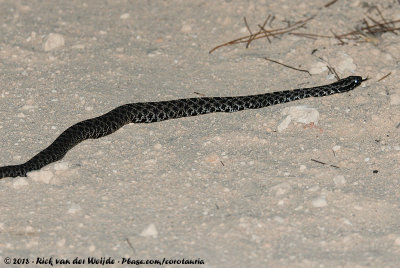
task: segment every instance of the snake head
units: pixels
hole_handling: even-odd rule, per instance
[[[368,80],[368,77],[364,79],[360,76],[350,76],[342,80],[347,80],[347,82],[349,82],[348,86],[352,89],[357,87],[357,86],[361,85],[362,82]]]

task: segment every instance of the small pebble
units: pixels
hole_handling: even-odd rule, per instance
[[[141,234],[139,235],[146,237],[153,236],[151,237],[156,238],[158,236],[158,232],[154,224],[153,223],[149,225],[141,232]]]
[[[162,145],[159,143],[158,143],[154,145],[154,149],[158,150],[162,149]]]
[[[189,25],[186,24],[182,26],[181,31],[181,32],[186,33],[188,33],[192,31],[192,27]]]
[[[43,50],[47,52],[64,46],[64,42],[65,43],[63,35],[59,34],[51,33],[46,37],[44,44],[43,42]]]
[[[327,202],[325,197],[324,196],[320,196],[315,198],[311,201],[313,207],[317,207],[318,208],[327,206]]]
[[[33,228],[33,227],[28,225],[28,226],[25,227],[25,232],[28,234],[32,234],[36,232],[35,228]]]
[[[129,13],[125,13],[121,15],[120,14],[120,19],[123,19],[124,20],[129,18],[130,16],[130,14]]]
[[[342,186],[346,184],[346,180],[343,175],[338,175],[334,177],[333,180],[336,186]]]
[[[311,108],[304,106],[293,106],[291,107],[286,107],[286,108],[282,110],[282,115],[286,115],[287,117],[279,124],[277,128],[278,132],[281,132],[288,127],[288,126],[292,120],[296,122],[306,124],[313,123],[317,126],[319,119],[319,113],[315,108]]]

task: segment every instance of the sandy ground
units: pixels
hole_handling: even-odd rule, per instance
[[[110,258],[116,262],[106,267],[120,267],[124,257],[133,260],[196,260],[204,263],[189,267],[400,267],[400,261],[400,133],[400,91],[399,87],[400,37],[389,32],[363,42],[350,41],[344,45],[333,39],[311,39],[290,35],[254,41],[247,50],[244,45],[224,47],[209,55],[208,51],[215,46],[247,34],[243,21],[244,15],[254,32],[269,14],[276,16],[272,26],[278,28],[316,15],[302,31],[317,34],[343,33],[353,30],[367,15],[378,19],[376,4],[387,19],[400,19],[400,4],[396,1],[339,1],[326,8],[327,1],[81,1],[2,1],[0,7],[0,164],[5,165],[22,163],[47,146],[66,128],[79,121],[97,116],[125,103],[197,97],[198,93],[208,96],[248,95],[332,83],[334,79],[325,68],[321,57],[337,70],[341,78],[353,74],[371,78],[353,92],[322,98],[308,99],[262,109],[228,114],[214,114],[150,124],[128,125],[108,137],[83,142],[70,151],[62,161],[52,164],[27,178],[7,178],[0,181],[0,267],[18,267],[4,264],[8,256],[12,262],[31,262],[24,267],[34,267],[38,259],[52,261],[56,267],[72,267],[55,263],[55,259],[73,260],[77,257],[86,261],[81,267],[93,267],[86,258]],[[276,131],[286,117],[282,110],[293,106],[308,106],[319,114],[318,122],[313,124],[290,122],[286,128]],[[263,56],[303,69],[314,70],[312,76],[266,61]],[[53,40],[48,36],[52,33],[61,35]],[[181,267],[178,263],[165,267]],[[377,81],[390,72],[388,78]]]

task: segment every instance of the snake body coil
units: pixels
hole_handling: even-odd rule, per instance
[[[81,142],[87,139],[95,139],[103,137],[112,133],[128,123],[148,123],[157,122],[165,120],[199,115],[217,112],[234,112],[249,109],[257,109],[269,106],[311,97],[319,97],[346,92],[352,90],[361,84],[364,80],[359,76],[350,76],[331,84],[310,88],[296,89],[255,95],[231,97],[207,97],[183,99],[155,102],[133,103],[120,106],[101,116],[82,121],[70,127],[60,134],[52,144],[29,160],[23,164],[6,166],[0,167],[0,178],[9,177],[26,176],[27,172],[39,169],[51,163],[62,159],[69,150]]]

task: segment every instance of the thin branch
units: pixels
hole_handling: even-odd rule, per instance
[[[244,36],[233,40],[215,47],[209,51],[210,54],[216,50],[222,47],[235,44],[246,43],[246,48],[249,48],[248,47],[253,40],[256,40],[261,38],[274,37],[285,34],[304,27],[308,21],[314,18],[315,17],[311,17],[307,19],[302,21],[299,21],[291,25],[288,25],[287,27],[268,30],[265,29],[266,22],[262,27],[261,26],[259,31],[253,34],[249,27],[247,23],[247,21],[244,17],[245,24],[247,28],[249,31],[250,35]]]
[[[291,69],[299,71],[308,73],[311,77],[311,73],[308,70],[296,68],[285,64],[279,62],[268,58],[264,57],[264,59],[270,61],[281,65]]]
[[[330,65],[328,61],[325,60],[321,57],[317,57],[321,60],[327,64],[327,67],[329,71],[333,74],[334,74],[335,77],[339,82],[340,78],[335,69],[335,68]]]
[[[337,0],[333,0],[324,5],[325,9],[326,8],[332,5],[337,2]]]
[[[132,249],[133,253],[137,253],[136,252],[134,248],[129,240],[129,238],[127,238],[125,239],[129,247]]]
[[[222,44],[215,47],[209,51],[210,54],[221,47],[242,43],[246,43],[246,48],[248,48],[253,41],[262,38],[266,38],[270,44],[271,42],[271,37],[276,38],[285,34],[289,34],[311,39],[326,38],[336,38],[342,46],[346,44],[345,40],[353,40],[356,42],[374,42],[378,41],[377,37],[386,32],[390,32],[397,35],[400,30],[400,19],[394,20],[387,20],[379,9],[375,8],[378,13],[379,19],[371,18],[373,17],[367,15],[362,21],[361,27],[354,27],[356,30],[341,34],[336,34],[331,30],[332,35],[323,35],[311,33],[297,32],[294,31],[305,27],[307,22],[314,18],[314,16],[304,20],[295,22],[294,24],[287,22],[287,27],[272,29],[266,29],[266,25],[272,28],[271,25],[275,17],[268,16],[262,25],[258,24],[259,30],[253,34],[247,22],[246,18],[244,18],[244,22],[250,34]],[[337,1],[332,1],[326,4],[329,6],[333,4]]]
[[[250,36],[247,42],[246,47],[247,49],[254,38],[254,35],[253,35],[251,30],[247,22],[246,17],[244,17],[244,22],[246,26],[246,27],[248,30],[250,34]]]
[[[341,45],[347,44],[339,37],[341,36],[336,35],[333,31],[332,29],[331,32],[336,39],[340,41],[339,42],[341,43]]]
[[[391,73],[390,71],[389,73],[385,75],[376,81],[379,82],[383,80],[392,74]]]
[[[336,68],[334,68],[329,65],[327,65],[328,70],[333,74],[334,74],[334,75],[338,82],[340,79],[340,78],[335,69]]]
[[[335,168],[341,168],[335,165],[329,164],[328,164],[324,162],[318,160],[312,159],[310,160],[323,165],[328,165]]]

